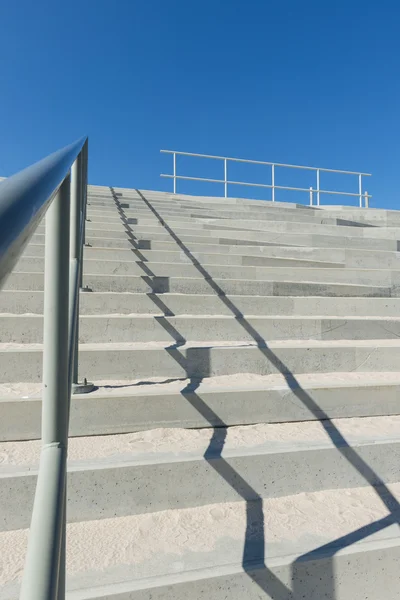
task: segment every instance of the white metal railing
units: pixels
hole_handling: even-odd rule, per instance
[[[176,194],[177,184],[178,179],[184,180],[201,181],[216,183],[220,183],[224,185],[224,197],[228,198],[228,185],[239,185],[272,189],[272,201],[275,202],[275,190],[285,190],[309,192],[310,198],[310,205],[314,206],[314,193],[316,197],[316,206],[320,206],[320,198],[321,194],[339,195],[353,197],[357,197],[359,201],[359,206],[363,208],[363,198],[365,207],[369,208],[369,200],[371,197],[367,191],[363,191],[363,186],[362,177],[368,177],[372,174],[357,172],[316,167],[276,163],[262,161],[193,153],[168,150],[162,150],[159,152],[173,155],[173,174],[161,174],[161,177],[169,178],[173,179],[173,193]],[[220,160],[224,163],[224,179],[214,179],[202,177],[192,177],[177,174],[176,158],[179,155]],[[228,180],[228,162],[236,162],[271,166],[271,184],[265,184]],[[316,172],[316,187],[305,188],[289,186],[275,185],[275,167],[307,170]],[[320,176],[322,172],[326,172],[353,175],[358,177],[358,192],[346,192],[331,190],[320,189]]]

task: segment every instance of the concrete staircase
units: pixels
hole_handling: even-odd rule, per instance
[[[81,292],[80,347],[81,376],[90,378],[99,388],[91,394],[72,398],[68,487],[68,587],[70,600],[198,600],[202,599],[341,600],[393,600],[399,598],[400,392],[400,212],[336,207],[312,208],[286,203],[200,197],[90,186],[83,283],[92,291]],[[0,599],[17,598],[26,547],[40,448],[40,400],[42,348],[44,241],[44,223],[36,233],[0,296]]]

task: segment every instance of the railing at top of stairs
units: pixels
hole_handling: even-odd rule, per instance
[[[359,207],[363,208],[363,199],[365,208],[369,208],[369,201],[372,196],[366,191],[363,192],[363,185],[362,178],[371,176],[371,173],[366,173],[300,165],[287,164],[220,156],[195,153],[183,152],[172,150],[160,150],[161,153],[171,154],[173,158],[173,174],[161,174],[161,177],[173,179],[173,193],[177,194],[177,180],[204,181],[202,182],[220,183],[224,185],[224,197],[228,198],[228,185],[234,185],[255,187],[271,189],[271,202],[275,201],[275,191],[280,190],[308,192],[310,206],[314,206],[314,193],[316,198],[316,206],[320,206],[320,198],[321,194],[334,195],[350,197],[357,197],[359,201]],[[202,158],[223,161],[224,170],[223,179],[177,175],[177,156],[184,156]],[[271,184],[257,183],[238,181],[228,179],[228,162],[243,163],[261,165],[265,165],[271,167]],[[299,187],[277,185],[275,182],[276,168],[308,170],[315,172],[316,178],[316,188],[311,187],[307,188]],[[323,172],[357,176],[358,182],[358,192],[346,192],[335,190],[321,189],[320,178]]]
[[[21,600],[63,600],[65,596],[66,491],[66,472],[70,399],[71,393],[84,393],[93,390],[92,384],[78,383],[78,358],[79,292],[82,281],[82,263],[85,229],[87,194],[88,138],[83,138],[4,180],[0,184],[0,286],[3,286],[46,211],[43,360],[42,425],[42,448],[25,565],[20,596]]]

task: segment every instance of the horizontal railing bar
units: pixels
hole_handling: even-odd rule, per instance
[[[240,185],[252,187],[258,187],[272,189],[272,188],[284,190],[298,191],[309,192],[311,188],[304,188],[284,186],[265,184],[245,182],[235,181],[229,181],[221,180],[196,177],[182,176],[166,174],[161,174],[160,177],[185,180],[203,181],[217,183],[226,183],[230,185]],[[313,192],[318,192],[321,194],[330,194],[350,196],[359,197],[359,193],[341,192],[338,191],[322,190],[313,189]],[[372,196],[368,194],[367,197],[371,198]],[[365,197],[365,194],[362,195]]]
[[[40,221],[61,184],[70,170],[72,164],[82,149],[87,138],[82,138],[76,142],[54,153],[12,176],[0,182],[0,285],[13,268]]]
[[[221,156],[192,153],[168,150],[160,150],[161,153],[189,156],[195,157],[206,158],[221,160],[226,160],[236,162],[255,164],[259,164],[271,166],[273,165],[278,167],[302,169],[308,170],[346,174],[354,175],[371,176],[371,173],[356,172],[344,170],[340,170],[317,167],[297,165],[263,161]]]
[[[224,180],[211,179],[207,178],[199,178],[195,177],[172,175],[166,174],[162,174],[159,176],[167,178],[178,179],[193,180],[210,182],[217,183],[225,183]]]

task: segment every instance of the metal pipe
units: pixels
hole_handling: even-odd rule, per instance
[[[234,181],[230,181],[228,180],[227,184],[234,185],[238,185],[254,187],[258,187],[272,189],[272,185],[268,184],[252,183],[248,182]],[[224,180],[215,179],[198,177],[182,176],[176,176],[176,179],[200,181],[210,182],[217,183],[224,183]],[[330,190],[320,190],[320,194],[325,194],[340,195],[354,197],[359,197],[359,193],[346,192],[342,192]],[[304,188],[287,186],[283,186],[275,185],[275,189],[307,192],[310,188]],[[159,176],[167,178],[173,178],[173,175],[167,174],[162,174]]]
[[[59,573],[58,587],[57,596],[57,600],[65,600],[66,590],[66,514],[67,494],[66,469],[65,474],[64,491],[62,503],[63,503],[62,509],[61,524],[61,539],[60,550]]]
[[[359,203],[360,209],[362,206],[362,174],[359,174]]]
[[[312,170],[319,170],[325,172],[330,172],[348,174],[359,175],[359,172],[331,169],[318,167],[299,165],[288,164],[272,162],[254,160],[220,156],[176,151],[168,150],[160,150],[161,153],[189,156],[203,158],[208,158],[220,160],[224,160],[224,159],[235,162],[241,162],[245,163],[269,165],[270,167],[273,163],[275,166],[282,167],[299,169]],[[362,175],[367,176],[371,176],[371,173],[361,173]]]
[[[83,233],[82,246],[86,245],[86,231],[87,209],[87,198],[88,176],[88,139],[87,139],[82,149],[82,167],[83,171],[82,176],[82,182],[83,190],[82,194],[83,202]]]
[[[313,188],[311,187],[309,188],[310,198],[310,206],[313,206]]]
[[[173,153],[173,178],[174,176],[173,185],[173,193],[176,194],[176,153]]]
[[[369,208],[369,198],[368,193],[369,192],[365,191],[365,196],[364,194],[365,200],[365,208]]]
[[[44,310],[43,392],[42,409],[42,450],[25,566],[20,596],[21,600],[30,600],[36,597],[45,600],[63,599],[62,589],[58,597],[60,564],[62,541],[65,535],[64,504],[68,434],[69,375],[68,356],[69,251],[70,231],[70,177],[67,175],[46,215]]]
[[[227,172],[227,159],[224,159],[224,197],[227,198],[228,196],[228,191]]]
[[[81,246],[82,242],[81,237],[82,209],[82,162],[83,158],[81,153],[72,165],[71,172],[71,217],[70,240],[70,260],[77,263],[79,271],[79,283],[81,286],[81,275],[82,271],[81,258]],[[77,319],[75,324],[74,341],[75,345],[72,372],[72,383],[78,385],[78,365],[79,319]],[[79,314],[79,294],[77,294],[76,307],[77,314]]]
[[[320,169],[317,169],[316,175],[317,179],[317,206],[321,205],[320,204]]]
[[[271,174],[272,192],[272,202],[276,201],[275,200],[275,168],[274,170],[275,164],[271,165]]]
[[[72,163],[81,149],[86,139],[82,139],[58,151],[0,183],[0,286],[5,278],[13,269],[16,263],[44,215],[59,187],[68,173]]]

